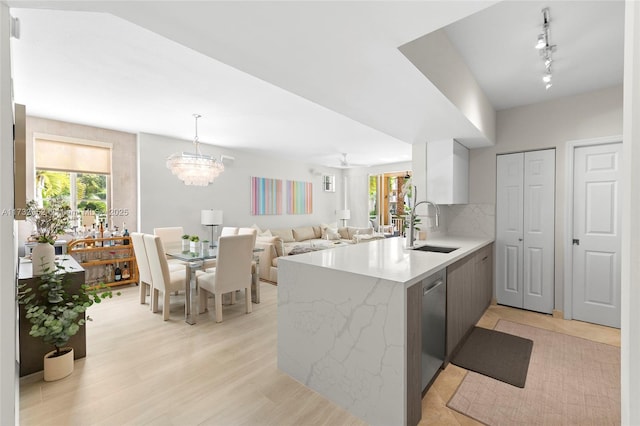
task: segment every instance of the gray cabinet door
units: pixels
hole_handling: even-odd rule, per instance
[[[454,263],[447,268],[447,321],[446,344],[446,356],[447,362],[457,347],[467,334],[483,315],[491,301],[493,290],[493,243]]]
[[[474,268],[474,256],[470,255],[453,264],[447,268],[447,336],[446,353],[448,359],[468,330],[471,319],[470,308],[472,297],[470,284],[473,280]]]

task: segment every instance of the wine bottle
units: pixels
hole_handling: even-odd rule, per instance
[[[122,272],[117,263],[116,266],[114,273],[114,281],[117,282],[122,280]]]
[[[128,229],[125,228],[123,235],[123,237],[129,237],[129,233]],[[124,238],[123,241],[123,245],[129,245],[129,240],[128,238]]]
[[[111,233],[109,230],[108,223],[105,227],[105,230],[103,234],[104,236],[104,238],[110,238],[112,234]],[[113,241],[111,240],[107,240],[103,242],[103,246],[107,247],[113,245]]]
[[[122,280],[128,280],[130,277],[130,273],[128,268],[127,263],[125,263],[123,268],[121,278],[122,276]]]

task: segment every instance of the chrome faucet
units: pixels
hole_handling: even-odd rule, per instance
[[[414,224],[416,216],[416,208],[421,204],[429,204],[433,206],[436,210],[435,219],[435,228],[439,227],[439,217],[440,213],[439,208],[437,204],[430,201],[422,201],[416,203],[411,210],[409,220],[410,218],[409,229],[409,234],[406,239],[406,248],[413,248],[415,240],[415,228]]]

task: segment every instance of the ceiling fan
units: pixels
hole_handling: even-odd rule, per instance
[[[350,163],[347,159],[347,153],[341,153],[340,165],[336,167],[341,168],[364,167],[369,167],[369,165],[363,164],[358,164]]]

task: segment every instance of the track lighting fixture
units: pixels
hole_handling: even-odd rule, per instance
[[[539,51],[544,63],[545,71],[541,80],[545,83],[545,89],[547,90],[552,86],[551,81],[552,76],[551,69],[551,65],[553,61],[552,54],[556,50],[556,46],[550,44],[549,31],[550,15],[549,8],[545,8],[541,10],[543,17],[542,33],[538,35],[535,47]]]

